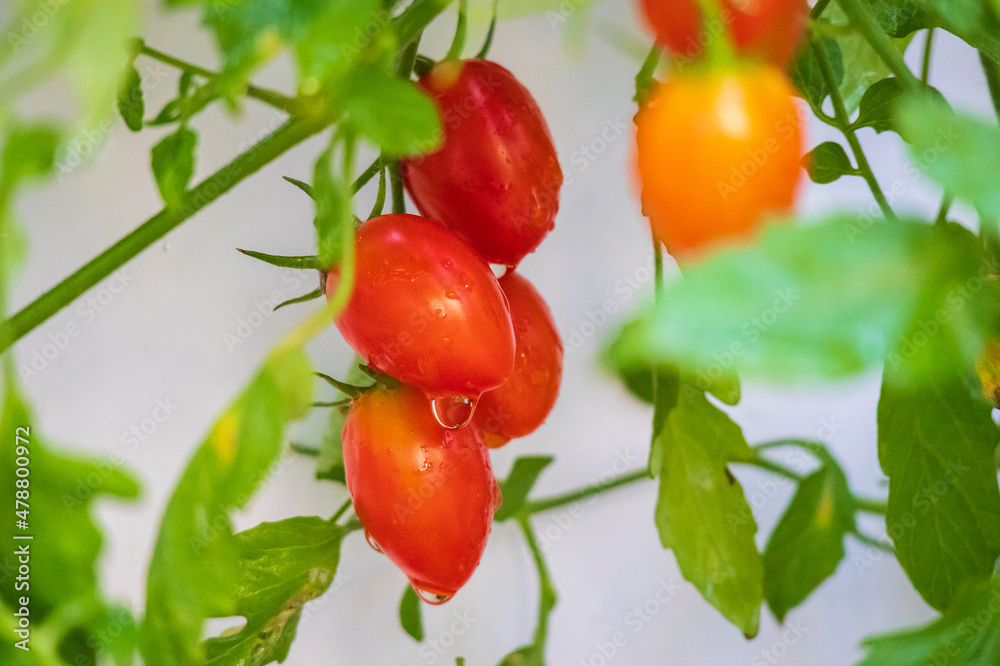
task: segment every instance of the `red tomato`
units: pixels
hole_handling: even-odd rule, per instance
[[[545,119],[531,95],[508,70],[488,60],[443,61],[422,78],[419,84],[434,97],[444,120],[444,143],[436,152],[402,161],[402,171],[408,191],[423,215],[445,223],[489,261],[515,267],[525,255],[533,251],[554,225],[563,176]]]
[[[421,388],[430,396],[464,396],[475,400],[483,392],[503,384],[513,368],[515,342],[508,307],[497,280],[487,264],[470,248],[441,224],[413,215],[385,215],[365,222],[359,229],[356,242],[356,278],[352,297],[334,322],[346,341],[374,367],[401,381]],[[328,276],[327,295],[334,295],[340,272],[334,268]]]
[[[395,389],[374,388],[353,402],[343,430],[343,454],[347,486],[368,538],[399,567],[426,601],[444,603],[468,581],[479,563],[491,530],[494,511],[500,505],[500,494],[479,429],[473,425],[457,430],[445,430],[434,420],[427,398],[414,387],[402,385]]]
[[[806,0],[721,0],[722,21],[738,52],[763,59],[783,69],[795,54],[808,22],[809,7]],[[703,26],[698,0],[642,0],[642,7],[646,18],[656,34],[658,42],[677,56],[694,59],[701,55],[709,32],[716,34],[722,26]]]
[[[659,237],[674,256],[684,256],[718,241],[748,237],[763,221],[765,214],[785,212],[793,203],[802,176],[800,161],[803,150],[802,122],[792,97],[792,91],[783,73],[766,65],[746,64],[732,70],[694,70],[674,75],[659,87],[637,118],[637,159],[644,209]]]
[[[563,356],[563,346],[547,304],[533,286],[524,278],[515,273],[504,275],[500,282],[509,302],[516,342],[516,352],[514,369],[509,379],[500,387],[483,395],[474,416],[474,422],[483,430],[487,444],[493,448],[501,446],[513,438],[525,436],[537,429],[545,420],[555,403],[560,386]]]

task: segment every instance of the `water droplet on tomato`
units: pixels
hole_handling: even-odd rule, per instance
[[[435,419],[444,429],[458,429],[466,426],[472,420],[478,400],[463,396],[441,396],[431,399],[431,406]]]
[[[370,534],[366,528],[364,531],[364,535],[367,542],[372,549],[379,553],[383,553],[382,549],[372,536]]]
[[[419,598],[424,602],[428,604],[437,606],[446,603],[453,598],[454,595],[443,595],[430,592],[422,589],[411,581],[411,586]]]

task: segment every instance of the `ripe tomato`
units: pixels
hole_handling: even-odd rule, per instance
[[[637,162],[644,208],[657,234],[672,254],[681,257],[716,241],[746,237],[761,224],[764,213],[786,211],[792,204],[801,179],[800,159],[803,151],[802,122],[793,100],[790,86],[780,71],[765,65],[745,64],[731,70],[694,70],[675,75],[662,84],[637,119]]]
[[[508,299],[516,340],[516,351],[514,369],[509,379],[501,386],[482,395],[473,420],[483,430],[487,444],[493,448],[501,446],[513,438],[525,436],[537,429],[545,420],[555,403],[558,394],[562,372],[563,346],[547,305],[531,283],[516,273],[508,273],[499,282]]]
[[[402,161],[402,173],[409,193],[423,215],[447,224],[489,262],[515,266],[538,246],[554,224],[563,177],[547,125],[534,99],[509,71],[495,63],[486,60],[444,61],[420,79],[420,86],[435,98],[444,122],[444,141],[436,152]]]
[[[473,425],[457,430],[445,430],[434,420],[426,397],[416,388],[401,384],[397,389],[373,388],[353,402],[343,430],[343,452],[346,481],[355,509],[370,541],[401,569],[422,597],[432,603],[443,603],[468,581],[479,563],[491,530],[494,511],[500,505],[500,494],[479,429]]]
[[[723,27],[727,30],[738,52],[760,58],[783,69],[795,54],[808,22],[809,7],[806,0],[721,0],[721,9],[724,26],[703,26],[702,15],[697,0],[642,0],[642,6],[646,18],[656,34],[658,42],[677,56],[694,59],[700,56],[706,43],[707,33],[717,34]]]
[[[334,322],[344,338],[372,366],[400,381],[418,386],[431,396],[463,396],[475,399],[483,392],[499,386],[512,373],[515,343],[508,307],[498,282],[487,264],[474,251],[442,225],[417,216],[391,214],[368,220],[359,229],[356,242],[356,279],[351,298]],[[328,275],[327,294],[334,295],[340,272],[334,268]]]

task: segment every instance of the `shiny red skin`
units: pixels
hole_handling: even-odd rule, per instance
[[[515,273],[508,273],[499,282],[508,299],[516,342],[516,349],[514,369],[509,379],[500,387],[483,395],[476,410],[474,421],[484,432],[487,444],[492,448],[501,446],[513,438],[526,436],[542,425],[556,402],[562,377],[563,345],[548,307],[543,298],[528,280]]]
[[[755,56],[781,68],[786,67],[796,52],[808,23],[809,6],[805,0],[721,0],[722,16],[737,51],[744,55]],[[646,18],[656,34],[658,42],[678,57],[697,59],[702,53],[706,36],[702,24],[698,0],[642,0],[641,4]]]
[[[353,292],[345,308],[335,317],[335,323],[345,340],[370,364],[394,378],[422,389],[430,396],[464,396],[472,398],[505,382],[513,367],[515,343],[508,307],[497,280],[486,262],[444,226],[419,216],[394,214],[371,219],[360,226],[356,241],[356,274]],[[339,280],[339,270],[333,269],[328,276],[327,295],[332,298]]]
[[[436,596],[451,597],[468,581],[478,565],[490,534],[494,512],[500,503],[500,494],[479,429],[472,425],[456,430],[443,429],[434,419],[428,399],[415,387],[403,385],[395,389],[374,388],[353,402],[343,430],[343,452],[347,486],[360,521],[384,554],[404,572],[414,586]]]
[[[443,62],[421,78],[419,85],[435,99],[444,122],[443,144],[436,152],[402,161],[402,172],[407,189],[423,216],[443,222],[461,236],[488,261],[515,267],[527,253],[534,251],[554,225],[563,177],[548,127],[535,100],[508,70],[491,61],[477,60]]]

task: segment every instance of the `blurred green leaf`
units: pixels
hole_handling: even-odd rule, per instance
[[[857,666],[923,666],[930,663],[936,666],[994,666],[1000,662],[1000,615],[997,611],[997,605],[1000,600],[1000,580],[994,579],[973,582],[962,589],[946,612],[939,618],[924,626],[895,633],[866,638],[862,645],[867,651],[866,658]]]
[[[852,126],[855,130],[867,127],[872,128],[878,133],[894,129],[897,104],[905,94],[906,90],[902,83],[895,76],[877,81],[863,95],[859,105],[859,116]]]
[[[723,250],[686,269],[685,278],[666,286],[661,306],[650,310],[623,329],[607,351],[613,364],[623,371],[671,362],[709,374],[734,369],[742,374],[782,381],[846,377],[876,366],[918,326],[937,339],[952,341],[960,357],[904,352],[922,362],[908,365],[912,379],[974,359],[981,352],[984,336],[991,328],[998,301],[995,286],[984,279],[992,268],[975,236],[955,225],[940,227],[914,223],[889,224],[861,218],[837,217],[818,224],[772,226],[752,246]]]
[[[821,583],[834,573],[845,554],[843,538],[855,528],[854,501],[843,471],[831,461],[824,463],[822,467],[802,480],[786,511],[770,536],[764,554],[764,592],[769,607],[779,622],[783,621],[788,611],[802,603]]]
[[[158,188],[165,203],[169,208],[178,205],[186,191],[194,172],[195,160],[195,150],[198,138],[194,131],[182,126],[176,132],[166,136],[152,150],[151,166]]]
[[[141,77],[135,67],[131,65],[128,69],[125,79],[119,91],[118,100],[118,109],[127,127],[134,132],[142,131],[143,125],[143,120],[145,109]]]
[[[728,416],[713,406],[701,392],[689,388],[683,391],[659,434],[662,451],[661,479],[656,510],[656,523],[663,546],[673,550],[683,576],[697,587],[704,597],[749,638],[757,634],[763,597],[763,566],[754,539],[757,527],[741,486],[729,472],[726,464],[748,459],[753,455],[740,429]]]
[[[802,162],[806,166],[810,179],[817,184],[826,184],[834,182],[844,175],[859,175],[859,172],[855,169],[842,146],[835,142],[830,141],[822,143],[802,158]]]
[[[938,14],[940,22],[945,29],[957,36],[974,48],[981,51],[994,61],[1000,63],[1000,21],[995,13],[991,11],[986,2],[979,0],[930,0]]]
[[[516,458],[510,473],[506,479],[499,484],[503,500],[494,517],[494,521],[505,521],[518,513],[528,500],[528,496],[541,473],[553,460],[553,456],[525,456]]]
[[[411,586],[407,585],[402,596],[399,607],[399,618],[400,624],[404,631],[415,640],[419,642],[423,641],[425,637],[425,633],[422,616],[421,604],[417,595]]]
[[[240,604],[236,591],[241,583],[241,540],[233,537],[229,514],[245,506],[256,489],[262,484],[282,448],[282,435],[287,422],[305,415],[312,400],[313,372],[301,346],[274,352],[237,400],[221,416],[191,460],[168,503],[159,532],[148,574],[146,611],[141,648],[147,666],[201,664],[205,656],[201,642],[203,621],[210,617],[226,617],[239,614]]]
[[[996,182],[996,175],[1000,170],[1000,131],[994,122],[987,122],[956,114],[932,98],[906,99],[898,110],[901,136],[910,144],[914,160],[919,168],[949,192],[971,203],[986,218],[1000,217],[1000,189]]]
[[[891,37],[900,38],[905,37],[918,30],[930,28],[936,26],[936,15],[934,11],[926,0],[864,0],[869,9],[885,32]]]
[[[366,52],[365,62],[387,64],[395,53],[395,38],[391,30],[391,15],[378,0],[335,0],[325,4],[301,38],[296,41],[296,54],[302,84],[306,89],[335,86],[353,64],[360,61],[362,52]],[[382,52],[381,58],[369,52]],[[340,98],[339,88],[334,96]]]
[[[378,71],[372,71],[358,79],[347,91],[344,101],[347,120],[360,133],[388,155],[394,157],[431,152],[439,146],[443,135],[441,123],[434,102],[411,83]]]
[[[304,605],[325,593],[332,583],[339,563],[341,541],[345,533],[342,527],[316,517],[296,517],[277,522],[264,523],[236,535],[234,539],[239,558],[237,563],[239,574],[235,590],[236,614],[246,618],[246,624],[238,631],[210,639],[204,644],[209,663],[221,666],[232,664],[261,665],[275,661],[284,662],[295,636]]]
[[[1000,551],[1000,499],[994,457],[1000,431],[991,418],[991,407],[956,371],[919,387],[901,387],[888,363],[878,409],[879,463],[889,479],[887,530],[895,545],[898,560],[919,593],[932,606],[940,611],[948,607],[965,581],[990,575]]]
[[[61,131],[53,125],[40,123],[32,125],[16,126],[8,129],[0,165],[2,169],[2,191],[8,198],[19,183],[25,180],[47,176],[51,173],[55,164],[55,157],[61,138]]]

